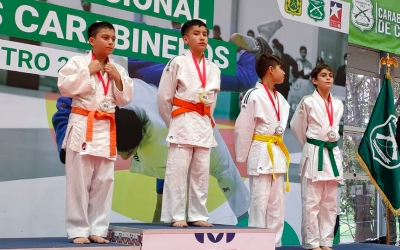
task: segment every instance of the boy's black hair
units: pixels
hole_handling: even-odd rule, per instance
[[[102,22],[96,22],[90,25],[88,29],[87,30],[87,39],[89,39],[91,37],[96,37],[97,33],[101,30],[99,29],[110,29],[115,31],[115,30],[114,26],[110,23],[108,22],[104,22],[104,21]]]
[[[149,120],[143,120],[145,121],[140,120],[134,111],[122,108],[116,107],[115,114],[117,149],[118,151],[123,152],[128,152],[138,146],[142,140],[146,131],[145,130],[145,125]]]
[[[181,27],[181,32],[182,36],[186,35],[187,33],[191,28],[191,27],[196,26],[202,27],[202,26],[206,27],[207,31],[207,35],[209,31],[208,30],[206,24],[202,21],[198,19],[192,19],[194,20],[190,20],[183,24],[182,29]]]
[[[301,46],[299,50],[299,51],[304,50],[307,54],[307,48],[305,46]]]
[[[324,69],[326,69],[333,74],[334,74],[333,68],[329,65],[324,63],[320,63],[322,64],[319,64],[315,67],[313,69],[311,73],[311,78],[313,79],[317,79],[318,74]]]
[[[274,55],[267,53],[265,53],[261,55],[259,59],[257,59],[255,68],[258,76],[261,80],[271,65],[274,68],[279,65],[282,67],[283,67],[283,63],[281,59],[278,57]]]

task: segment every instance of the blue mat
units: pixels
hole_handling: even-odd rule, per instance
[[[122,246],[124,245],[116,244],[112,243],[108,244],[73,244],[71,240],[64,237],[55,237],[53,238],[0,238],[0,249],[10,249],[33,248],[64,248],[87,247],[110,247],[110,244],[112,244],[112,246]]]

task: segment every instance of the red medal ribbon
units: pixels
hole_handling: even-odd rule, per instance
[[[280,119],[280,112],[279,97],[277,95],[275,87],[274,90],[273,88],[274,94],[277,98],[277,104],[278,108],[276,108],[276,106],[271,94],[269,90],[265,85],[266,84],[262,84],[264,87],[269,97],[270,101],[271,101],[276,112],[277,118],[279,123]]]
[[[205,60],[204,53],[202,56],[203,70],[203,74],[201,74],[200,68],[195,55],[192,52],[192,57],[198,73],[200,80],[201,80],[202,88],[205,89],[206,83],[206,71]]]
[[[103,77],[100,71],[98,71],[97,74],[98,77],[102,83],[102,85],[104,90],[104,94],[106,97],[109,88],[110,78],[108,75],[108,80],[106,85]],[[96,58],[94,54],[92,52],[92,60],[96,60]],[[107,63],[109,63],[109,59],[107,56]]]
[[[333,123],[333,106],[331,97],[329,94],[328,100],[329,104],[326,104],[325,100],[324,102],[326,109],[326,113],[327,111],[330,126],[332,129]],[[320,95],[322,98],[322,95],[317,91]],[[330,109],[329,107],[330,105]]]

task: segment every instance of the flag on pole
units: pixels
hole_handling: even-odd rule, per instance
[[[358,148],[357,158],[363,168],[369,176],[371,181],[380,194],[387,207],[395,214],[400,214],[400,163],[399,150],[395,139],[396,133],[396,126],[397,118],[395,114],[394,100],[391,82],[385,74],[380,92],[377,99],[368,124]]]

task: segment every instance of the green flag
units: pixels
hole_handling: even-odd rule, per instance
[[[369,176],[371,181],[380,193],[384,202],[394,214],[400,214],[400,162],[399,151],[395,139],[397,117],[395,115],[394,101],[392,89],[390,81],[385,75],[383,82],[382,87],[377,99],[367,127],[358,149],[357,158],[363,168]]]

